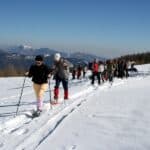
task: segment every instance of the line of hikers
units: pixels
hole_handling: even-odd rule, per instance
[[[71,71],[72,75],[72,79],[74,80],[75,79],[81,79],[82,77],[85,78],[86,73],[88,69],[87,66],[83,66],[83,68],[80,64],[76,67],[74,66]]]
[[[94,59],[94,61],[89,63],[88,66],[83,66],[79,65],[75,67],[74,66],[71,72],[72,74],[72,79],[78,79],[85,78],[86,73],[89,69],[90,70],[92,71],[92,75],[90,76],[91,82],[91,84],[94,84],[95,80],[95,76],[97,78],[98,82],[98,84],[102,84],[100,83],[109,80],[111,82],[113,82],[113,77],[124,78],[129,76],[128,72],[129,68],[129,62],[128,62],[124,60],[108,60],[105,62],[97,60],[99,59]],[[133,67],[133,64],[130,66]]]
[[[97,76],[98,84],[101,84],[101,80],[103,83],[106,79],[106,81],[109,80],[109,82],[113,82],[113,78],[116,77],[120,78],[127,77],[129,76],[128,69],[129,65],[127,61],[123,60],[118,60],[120,61],[114,60],[116,61],[109,60],[108,59],[105,63],[101,61],[99,61],[96,59],[91,63],[89,65],[90,70],[91,68],[92,73],[91,80],[92,80],[91,84],[94,84],[95,80],[95,76],[96,78]]]
[[[30,67],[29,71],[25,73],[25,76],[30,77],[32,77],[33,87],[36,96],[37,102],[37,112],[41,113],[43,106],[43,99],[44,94],[48,87],[48,83],[49,79],[53,76],[53,78],[55,81],[54,94],[54,98],[51,102],[52,105],[58,104],[59,93],[59,89],[60,83],[62,83],[64,91],[64,100],[68,100],[69,95],[68,88],[68,82],[70,70],[69,72],[69,66],[67,60],[62,57],[61,57],[60,53],[56,53],[54,56],[54,63],[52,68],[49,68],[44,62],[44,58],[40,55],[36,56],[35,59],[35,63]],[[101,80],[103,82],[106,80],[110,80],[108,81],[113,82],[113,77],[117,77],[121,78],[129,76],[128,71],[128,64],[126,61],[118,60],[120,61],[115,61],[109,60],[105,63],[96,59],[94,59],[94,61],[87,66],[82,67],[79,65],[77,69],[75,68],[72,69],[72,79],[75,79],[75,75],[77,75],[77,79],[81,79],[81,72],[83,72],[83,76],[84,78],[87,71],[87,70],[91,70],[92,72],[91,81],[92,79],[91,84],[94,84],[96,76],[98,80],[98,84],[101,84]]]

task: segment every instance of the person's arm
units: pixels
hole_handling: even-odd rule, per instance
[[[51,67],[46,66],[46,73],[48,78],[51,78],[52,74],[52,72],[50,68]]]
[[[28,74],[27,75],[28,77],[32,77],[33,75],[33,67],[34,69],[33,65],[32,65],[29,70]]]

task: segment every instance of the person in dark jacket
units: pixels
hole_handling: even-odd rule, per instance
[[[68,84],[69,72],[68,65],[65,59],[63,59],[59,53],[56,53],[54,56],[54,70],[53,72],[55,81],[54,94],[54,102],[53,100],[52,104],[56,104],[58,103],[59,91],[59,86],[61,82],[62,82],[62,83],[64,90],[64,100],[67,100],[68,98]]]
[[[33,85],[33,86],[37,100],[37,111],[42,111],[43,102],[43,98],[44,94],[48,87],[48,79],[50,76],[50,70],[48,66],[44,64],[43,59],[44,58],[40,55],[37,55],[35,58],[35,64],[31,65],[30,70],[29,68],[29,72],[26,72],[25,75],[29,77],[32,77]]]
[[[76,67],[73,67],[72,74],[72,79],[74,80],[76,77],[76,71],[77,73]]]
[[[114,65],[112,60],[108,60],[107,63],[107,71],[109,82],[112,84],[114,76],[114,69],[115,71]]]
[[[78,65],[77,70],[77,79],[80,79],[81,77],[82,68],[81,65]]]

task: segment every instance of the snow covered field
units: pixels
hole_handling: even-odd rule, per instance
[[[35,108],[35,97],[33,92],[31,79],[26,79],[25,87],[21,101],[21,105],[19,108],[18,116],[14,117],[16,110],[20,94],[23,81],[23,78],[0,78],[1,87],[0,94],[0,150],[35,150],[33,149],[42,150],[150,150],[150,144],[149,140],[150,136],[150,95],[149,91],[150,87],[150,65],[136,66],[140,72],[139,76],[134,76],[127,79],[115,79],[112,86],[107,82],[100,86],[99,87],[96,83],[94,87],[90,85],[90,81],[86,79],[70,81],[69,85],[70,99],[64,103],[62,98],[63,96],[63,91],[61,88],[60,98],[61,104],[52,108],[50,107],[49,100],[49,91],[46,91],[44,103],[44,111],[39,118],[31,119],[25,115],[28,114]],[[52,79],[51,84],[51,90],[54,86],[54,82]]]

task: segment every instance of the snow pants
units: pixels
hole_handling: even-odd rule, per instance
[[[35,93],[37,101],[37,109],[41,109],[40,110],[42,109],[43,101],[44,94],[48,87],[48,84],[47,83],[41,84],[39,84],[33,83],[33,86]]]
[[[64,99],[68,99],[68,80],[64,79],[56,78],[56,81],[54,91],[54,99],[58,100],[56,99],[58,99],[59,91],[59,86],[62,81],[62,83],[64,91]]]
[[[94,84],[95,80],[95,76],[96,76],[98,80],[98,84],[100,84],[100,73],[98,72],[93,72],[92,77],[91,76],[92,80],[91,84]]]

